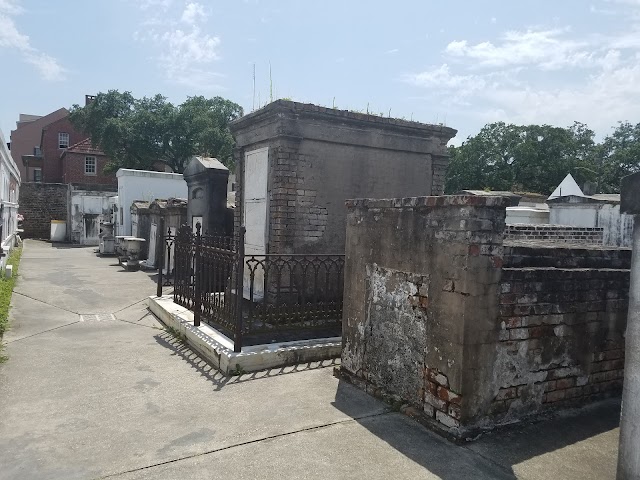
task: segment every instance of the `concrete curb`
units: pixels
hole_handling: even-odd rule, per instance
[[[178,332],[186,341],[190,347],[221,372],[226,375],[257,371],[298,364],[339,358],[341,354],[341,338],[337,337],[259,345],[243,347],[241,352],[237,353],[233,351],[233,343],[230,339],[204,323],[199,327],[193,327],[193,313],[187,309],[174,303],[172,296],[150,296],[147,301],[149,309],[162,323]]]

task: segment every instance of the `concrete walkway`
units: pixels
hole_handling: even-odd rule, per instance
[[[57,248],[45,242],[26,241],[11,313],[11,329],[5,336],[9,361],[0,367],[0,479],[212,479],[216,478],[395,479],[601,479],[614,478],[617,450],[619,405],[612,401],[575,416],[499,432],[462,447],[455,446],[361,392],[335,379],[329,365],[309,365],[224,379],[166,332],[147,311],[143,299],[156,291],[150,273],[122,271],[113,259],[96,257],[91,248]]]

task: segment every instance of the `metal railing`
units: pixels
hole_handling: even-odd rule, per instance
[[[194,234],[189,226],[182,226],[175,235],[168,234],[163,238],[158,279],[158,296],[162,296],[162,286],[167,283],[163,276],[163,266],[172,264],[165,261],[164,256],[173,251],[173,270],[168,270],[172,277],[174,302],[194,312],[194,325],[199,326],[201,321],[219,330],[234,342],[234,350],[240,352],[243,345],[248,345],[341,335],[344,271],[344,255],[304,255],[282,254],[244,255],[244,228],[237,237],[201,235],[199,223]]]

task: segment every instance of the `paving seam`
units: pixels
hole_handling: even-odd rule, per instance
[[[93,480],[99,480],[108,478],[112,478],[153,468],[179,462],[181,461],[204,456],[248,445],[260,443],[264,441],[269,440],[286,437],[300,433],[323,429],[338,425],[353,423],[359,420],[379,417],[396,413],[392,411],[387,411],[379,413],[373,414],[328,423],[321,425],[303,428],[298,430],[272,435],[257,439],[243,442],[214,449],[207,451],[186,456],[153,464],[124,471],[97,477]]]
[[[155,330],[162,331],[166,331],[165,329],[148,325],[141,324],[126,320],[118,319],[116,316],[115,320],[121,322],[130,324],[135,326],[149,328]]]
[[[80,320],[78,320],[67,324],[56,327],[40,332],[24,337],[13,340],[6,341],[6,344],[10,344],[18,342],[27,339],[46,333],[72,325],[79,323],[80,323]]]
[[[78,315],[80,315],[80,313],[78,312],[72,311],[62,307],[56,305],[50,304],[44,301],[26,294],[19,292],[14,289],[13,294],[21,295],[22,296],[33,300],[44,304],[50,307],[52,307],[66,312],[71,313]]]
[[[115,314],[119,313],[126,309],[145,301],[149,298],[147,297],[137,301],[118,310],[112,313]]]

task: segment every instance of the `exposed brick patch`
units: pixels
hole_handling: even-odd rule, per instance
[[[602,245],[604,237],[604,229],[601,227],[588,228],[556,225],[524,225],[517,224],[513,225],[507,225],[505,229],[505,239],[510,240],[517,240],[538,241],[564,243],[587,244]]]
[[[449,381],[446,375],[436,369],[427,367],[425,370],[425,381],[428,386],[425,395],[424,401],[425,405],[424,409],[425,413],[432,413],[432,417],[438,422],[448,428],[459,427],[460,425],[462,396],[452,391],[449,387]]]

